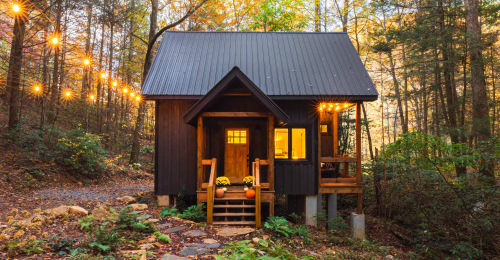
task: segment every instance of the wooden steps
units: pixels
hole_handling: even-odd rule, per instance
[[[222,198],[215,198],[215,201],[255,201],[255,199],[249,199],[245,197],[224,197]]]
[[[213,213],[213,216],[224,216],[222,217],[229,216],[255,216],[255,213]]]
[[[214,205],[214,208],[255,208],[255,205],[225,205],[219,204],[221,205],[217,204],[219,205]]]
[[[216,225],[254,225],[257,223],[254,221],[214,221],[213,224]]]

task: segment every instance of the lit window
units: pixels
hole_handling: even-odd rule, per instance
[[[275,131],[275,158],[280,159],[288,159],[288,129],[280,129],[276,128]]]
[[[229,145],[230,144],[246,144],[247,142],[247,131],[245,130],[229,130],[227,135]]]
[[[293,128],[292,131],[292,158],[295,159],[305,159],[306,157],[305,132],[306,132],[304,128]]]
[[[328,125],[324,124],[325,125],[320,125],[321,133],[328,133]]]
[[[275,128],[275,159],[306,159],[306,128]],[[291,138],[288,137],[291,130]],[[288,148],[291,144],[291,149]]]

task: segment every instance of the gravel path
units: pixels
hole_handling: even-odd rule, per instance
[[[108,203],[110,207],[118,205],[117,198],[127,195],[132,195],[140,192],[153,190],[154,186],[152,180],[139,180],[139,181],[116,183],[94,184],[80,187],[70,184],[59,184],[59,187],[30,191],[25,191],[14,193],[6,193],[0,194],[0,223],[4,222],[7,215],[9,215],[12,208],[31,211],[37,208],[46,209],[68,204],[80,206],[90,210],[99,203],[102,204]]]

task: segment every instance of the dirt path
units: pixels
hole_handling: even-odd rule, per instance
[[[4,222],[6,217],[9,215],[12,208],[31,211],[37,208],[46,209],[68,204],[81,206],[87,209],[91,209],[98,203],[103,204],[107,203],[112,207],[119,204],[116,199],[121,196],[130,195],[145,191],[153,190],[154,186],[152,178],[143,180],[127,181],[112,183],[108,183],[94,184],[86,186],[76,186],[73,184],[59,184],[55,187],[37,190],[26,190],[15,192],[9,192],[0,194],[0,223]]]

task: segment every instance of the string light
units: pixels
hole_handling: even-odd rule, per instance
[[[118,82],[117,81],[113,81],[112,84],[115,88],[118,84]]]
[[[106,72],[101,72],[100,77],[104,79],[104,78],[108,77],[107,76]]]
[[[348,104],[346,102],[344,105],[344,108],[347,108],[348,106]]]
[[[70,97],[71,96],[71,92],[70,91],[66,91],[65,94],[66,97]]]
[[[83,64],[86,66],[90,65],[90,59],[86,58],[83,60]]]
[[[140,101],[141,99],[140,95],[139,97],[138,95],[136,98],[137,101]]]
[[[35,85],[33,89],[34,89],[35,92],[40,92],[41,88],[39,87],[41,86]]]
[[[94,101],[95,100],[95,96],[93,95],[91,95],[89,96],[90,100]]]
[[[54,45],[58,45],[59,44],[59,40],[57,36],[55,36],[51,39],[51,43]]]
[[[134,97],[135,95],[135,93],[133,92],[129,94],[131,95],[129,96]]]
[[[335,109],[335,110],[339,110],[340,108],[338,105]]]
[[[124,92],[122,93],[128,93],[128,89],[126,88],[125,87],[122,91]]]
[[[15,13],[19,13],[21,10],[21,8],[19,4],[13,4],[12,7],[12,11]]]

